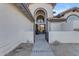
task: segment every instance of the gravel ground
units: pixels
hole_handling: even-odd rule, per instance
[[[75,55],[75,52],[74,50],[77,48],[78,48],[78,52],[77,50],[78,53],[76,53],[77,54],[79,54],[79,48],[79,43],[63,43],[56,45],[52,44],[50,45],[55,56],[77,56]]]
[[[6,56],[30,56],[32,51],[33,44],[25,43],[23,43],[21,44],[12,51],[5,55]]]

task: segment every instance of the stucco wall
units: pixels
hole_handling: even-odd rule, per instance
[[[49,4],[41,3],[36,3],[34,4],[30,4],[29,7],[30,10],[33,16],[34,16],[34,13],[37,8],[44,8],[47,12],[47,17],[52,17],[53,15],[53,6]]]
[[[61,31],[62,29],[62,24],[64,23],[60,22],[50,22],[50,28],[51,26],[50,31]]]
[[[51,26],[49,26],[49,30],[50,28],[49,33],[49,43],[53,43],[54,41],[58,41],[62,43],[79,43],[79,31],[72,31],[75,29],[79,29],[79,19],[75,20],[76,19],[74,18],[70,19],[75,21],[71,22],[73,23],[71,23],[67,21],[63,22],[58,22],[60,23],[56,22],[50,22],[51,24]],[[65,20],[66,18],[67,20],[68,16],[73,15],[73,14],[79,16],[79,13],[77,12],[70,12],[64,15]]]
[[[79,32],[73,31],[53,31],[55,32],[51,31],[49,33],[49,43],[53,43],[55,41],[59,41],[61,43],[79,43]]]
[[[50,25],[49,28],[50,30],[49,31],[70,31],[73,30],[73,24],[67,23],[67,22],[53,22],[52,23],[50,22]],[[75,25],[74,25],[74,28],[75,28]],[[77,22],[78,23],[78,22]],[[78,24],[77,24],[78,25]],[[70,25],[71,25],[71,26]]]
[[[20,11],[14,6],[10,4],[0,4],[0,55],[3,55],[7,53],[13,49],[19,44],[23,42],[25,43],[29,41],[31,43],[33,43],[33,25]]]
[[[51,23],[51,27],[50,30],[53,31],[73,31],[75,29],[79,29],[79,19],[77,18],[71,18],[71,20],[75,20],[71,22],[73,23],[67,22],[69,21],[59,22],[49,22]],[[70,12],[66,14],[62,17],[65,18],[67,20],[69,19],[67,18],[71,15],[77,15],[79,18],[79,13],[77,12]]]

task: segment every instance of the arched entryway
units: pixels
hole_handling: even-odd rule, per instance
[[[34,13],[35,20],[34,27],[34,31],[35,35],[43,34],[47,35],[48,33],[48,24],[47,15],[47,11],[43,8],[37,8]],[[47,37],[47,36],[46,35],[46,37]],[[48,42],[48,39],[47,40]]]
[[[44,16],[40,15],[38,17],[37,15],[36,22],[37,22],[36,27],[36,34],[41,34],[45,33],[46,29],[45,28],[45,21]]]
[[[35,13],[35,33],[38,34],[45,34],[47,30],[46,26],[47,28],[47,11],[46,10],[42,8],[38,8],[37,10],[36,8],[34,15]]]

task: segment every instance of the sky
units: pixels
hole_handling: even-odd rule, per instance
[[[79,7],[79,3],[57,3],[54,9],[55,13],[56,11],[55,15],[56,15],[63,11],[73,7]]]

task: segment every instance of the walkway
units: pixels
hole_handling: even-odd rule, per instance
[[[35,56],[53,56],[54,55],[49,45],[45,39],[45,35],[43,34],[39,34],[41,35],[36,35],[35,42],[34,46],[32,50],[32,54],[30,55]]]

